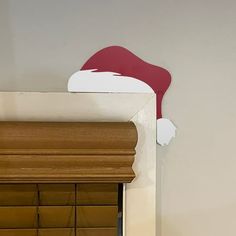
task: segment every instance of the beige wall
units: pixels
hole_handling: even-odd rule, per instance
[[[71,0],[67,1],[57,0],[0,0],[0,91],[65,91],[68,76],[76,71],[91,54],[102,47],[115,44],[125,46],[147,61],[168,68],[173,76],[173,83],[164,100],[164,115],[172,119],[178,127],[178,133],[176,139],[167,147],[162,148],[158,146],[158,215],[162,215],[158,222],[158,236],[236,236],[235,220],[236,216],[236,157],[235,153],[236,113],[236,14],[236,1],[232,0],[178,0],[157,0],[153,1],[135,0]]]

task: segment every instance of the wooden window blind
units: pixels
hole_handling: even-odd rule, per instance
[[[131,182],[135,176],[132,166],[134,159],[137,140],[137,130],[132,122],[99,123],[77,122],[0,122],[0,236],[116,236],[121,235],[120,220],[121,209],[119,203],[123,195],[119,191],[121,183]]]
[[[116,236],[118,231],[117,227],[118,217],[118,184],[53,184],[0,184],[0,236],[88,236]]]

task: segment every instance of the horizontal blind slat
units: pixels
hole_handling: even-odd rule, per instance
[[[35,207],[0,207],[0,228],[35,228],[37,225],[37,208]]]
[[[117,231],[117,221],[118,209],[117,205],[118,189],[117,184],[75,184],[60,184],[0,184],[0,236],[50,236],[48,235],[63,236],[91,236],[115,236]]]

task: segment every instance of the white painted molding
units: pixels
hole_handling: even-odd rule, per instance
[[[125,121],[129,120],[139,112],[152,97],[155,97],[155,94],[145,93],[146,94],[134,93],[131,94],[127,93],[73,93],[57,93],[47,92],[43,93],[37,92],[0,92],[0,120],[2,121],[6,120],[11,121],[19,120],[28,121],[53,121],[57,120],[72,121]]]

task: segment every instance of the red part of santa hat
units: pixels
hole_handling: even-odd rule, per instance
[[[120,74],[123,76],[127,76],[135,78],[144,82],[152,88],[156,94],[157,98],[157,104],[156,102],[157,110],[157,118],[162,118],[161,105],[163,97],[171,82],[171,76],[169,72],[165,69],[148,63],[144,61],[125,48],[118,46],[113,46],[102,49],[89,58],[87,62],[82,66],[81,70],[97,69],[97,72],[115,72]]]

